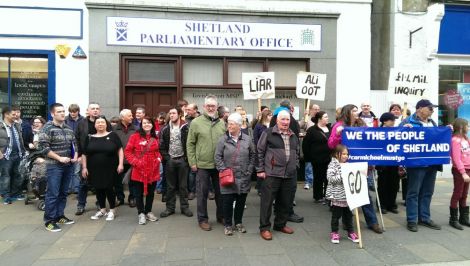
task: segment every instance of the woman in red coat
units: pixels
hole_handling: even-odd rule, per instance
[[[159,145],[157,136],[155,131],[154,122],[150,117],[144,117],[141,122],[140,129],[130,137],[125,150],[125,157],[132,167],[132,171],[130,181],[132,183],[134,190],[138,212],[138,218],[139,224],[144,225],[146,220],[153,221],[157,221],[158,219],[152,212],[152,205],[154,198],[154,193],[157,182],[160,178],[159,169],[161,160],[161,156],[159,152]],[[144,203],[144,196],[145,198],[145,206]]]

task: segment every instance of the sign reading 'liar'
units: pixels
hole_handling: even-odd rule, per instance
[[[242,83],[244,98],[245,100],[262,99],[275,99],[275,89],[274,72],[256,72],[254,73],[242,73]]]
[[[430,90],[431,90],[430,85],[431,84],[430,75],[429,71],[423,70],[409,69],[395,68],[391,68],[390,72],[388,88],[388,100],[392,102],[405,103],[415,103],[420,100],[424,98],[428,99],[432,97]]]
[[[296,94],[298,98],[307,99],[313,100],[324,101],[325,97],[326,74],[322,74],[307,72],[298,72],[297,76],[296,89]]]
[[[349,207],[351,211],[356,208],[370,203],[369,199],[367,181],[367,174],[368,164],[365,162],[360,162],[356,163],[341,163],[341,173],[347,201]]]

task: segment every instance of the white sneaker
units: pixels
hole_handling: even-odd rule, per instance
[[[115,215],[113,211],[109,211],[106,216],[106,221],[111,221],[115,219]]]
[[[154,222],[158,220],[158,218],[151,212],[149,212],[148,214],[147,212],[146,219],[152,222]]]
[[[146,223],[146,215],[143,213],[142,213],[138,215],[138,221],[139,225],[145,225]]]
[[[92,220],[97,220],[106,215],[108,214],[106,213],[104,213],[100,211],[96,212],[96,214],[92,216],[91,217]]]
[[[310,189],[310,185],[309,184],[305,184],[304,187],[305,190],[309,190]]]

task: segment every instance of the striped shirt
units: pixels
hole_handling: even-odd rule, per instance
[[[72,129],[64,123],[61,125],[54,124],[53,121],[48,121],[41,130],[39,134],[39,148],[47,159],[47,163],[57,163],[59,162],[48,157],[47,154],[52,151],[61,157],[67,157],[72,158],[73,154],[71,153],[76,152],[77,143],[76,142],[74,133]]]

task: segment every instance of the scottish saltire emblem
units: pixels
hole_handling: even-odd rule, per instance
[[[303,29],[301,36],[301,45],[306,45],[311,44],[309,45],[314,45],[314,32],[312,30],[308,29],[304,30]]]
[[[127,41],[127,28],[128,22],[120,21],[119,22],[115,22],[116,26],[116,41]]]

